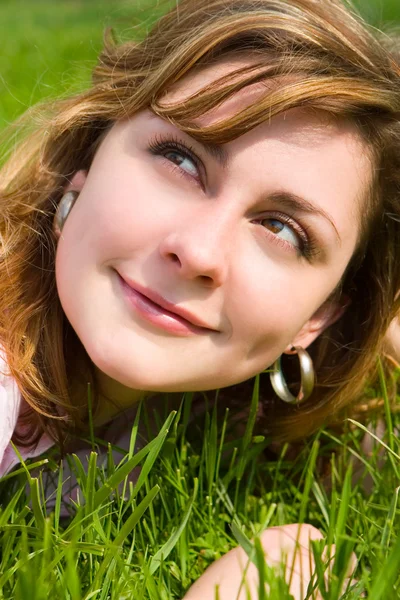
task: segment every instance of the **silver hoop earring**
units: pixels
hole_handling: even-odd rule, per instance
[[[54,217],[53,230],[55,235],[59,237],[65,224],[66,220],[76,201],[79,195],[79,191],[70,191],[63,195],[59,203]]]
[[[315,378],[314,370],[312,360],[309,354],[301,347],[299,346],[294,348],[298,356],[300,364],[301,380],[300,390],[297,396],[293,396],[289,390],[282,371],[281,364],[281,357],[278,358],[273,365],[270,375],[271,384],[277,396],[286,403],[301,403],[308,399],[313,391]]]

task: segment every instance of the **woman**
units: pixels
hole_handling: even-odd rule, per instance
[[[400,90],[399,67],[391,53],[337,0],[264,0],[232,2],[184,0],[159,21],[143,42],[115,45],[109,37],[87,92],[55,103],[42,113],[43,124],[23,142],[0,173],[2,255],[0,291],[1,338],[13,393],[4,395],[4,411],[14,412],[2,434],[4,473],[16,463],[9,442],[10,437],[32,457],[56,442],[61,448],[70,432],[87,430],[86,383],[92,381],[97,429],[142,398],[161,392],[199,391],[234,386],[273,366],[270,385],[264,382],[258,427],[273,438],[290,440],[306,436],[358,398],[374,373],[384,334],[397,311],[399,222]],[[232,405],[245,402],[236,389],[223,394]]]

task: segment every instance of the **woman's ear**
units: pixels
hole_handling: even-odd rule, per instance
[[[346,296],[339,296],[341,297],[328,300],[323,304],[305,324],[285,351],[286,352],[290,353],[292,346],[299,346],[306,348],[327,328],[341,318],[341,317],[351,303],[351,299]]]

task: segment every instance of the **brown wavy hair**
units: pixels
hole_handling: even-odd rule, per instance
[[[396,293],[400,288],[400,124],[400,68],[384,36],[370,29],[340,0],[183,0],[158,21],[143,40],[118,42],[112,30],[107,30],[90,89],[82,93],[34,106],[2,135],[7,144],[16,131],[19,139],[0,172],[0,225],[1,243],[0,266],[0,335],[10,370],[30,408],[28,435],[14,435],[16,443],[31,444],[46,430],[61,447],[67,433],[87,429],[87,400],[72,398],[68,383],[78,370],[92,383],[93,400],[96,405],[96,383],[92,363],[61,309],[55,282],[55,242],[52,231],[54,213],[66,183],[78,169],[89,169],[96,149],[113,124],[147,107],[201,142],[227,143],[281,112],[297,107],[326,111],[330,118],[347,119],[355,124],[370,153],[374,176],[368,194],[359,244],[338,289],[353,301],[343,317],[310,346],[318,381],[311,398],[301,406],[287,406],[272,396],[267,377],[262,377],[260,427],[276,438],[291,440],[310,433],[361,395],[367,382],[373,381],[384,334],[398,308]],[[242,53],[251,58],[250,64],[198,91],[183,104],[163,104],[163,96],[171,86],[193,70]],[[264,97],[228,119],[205,128],[195,126],[195,119],[242,89],[256,82],[278,82],[275,86],[267,85]],[[224,390],[224,403],[241,404],[249,383]],[[293,382],[298,377],[293,368]]]

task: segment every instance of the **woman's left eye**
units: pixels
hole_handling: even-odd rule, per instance
[[[306,235],[299,231],[292,221],[288,221],[282,217],[266,217],[258,220],[260,224],[275,236],[284,243],[288,244],[293,247],[301,251],[304,246],[307,245],[307,240]]]

